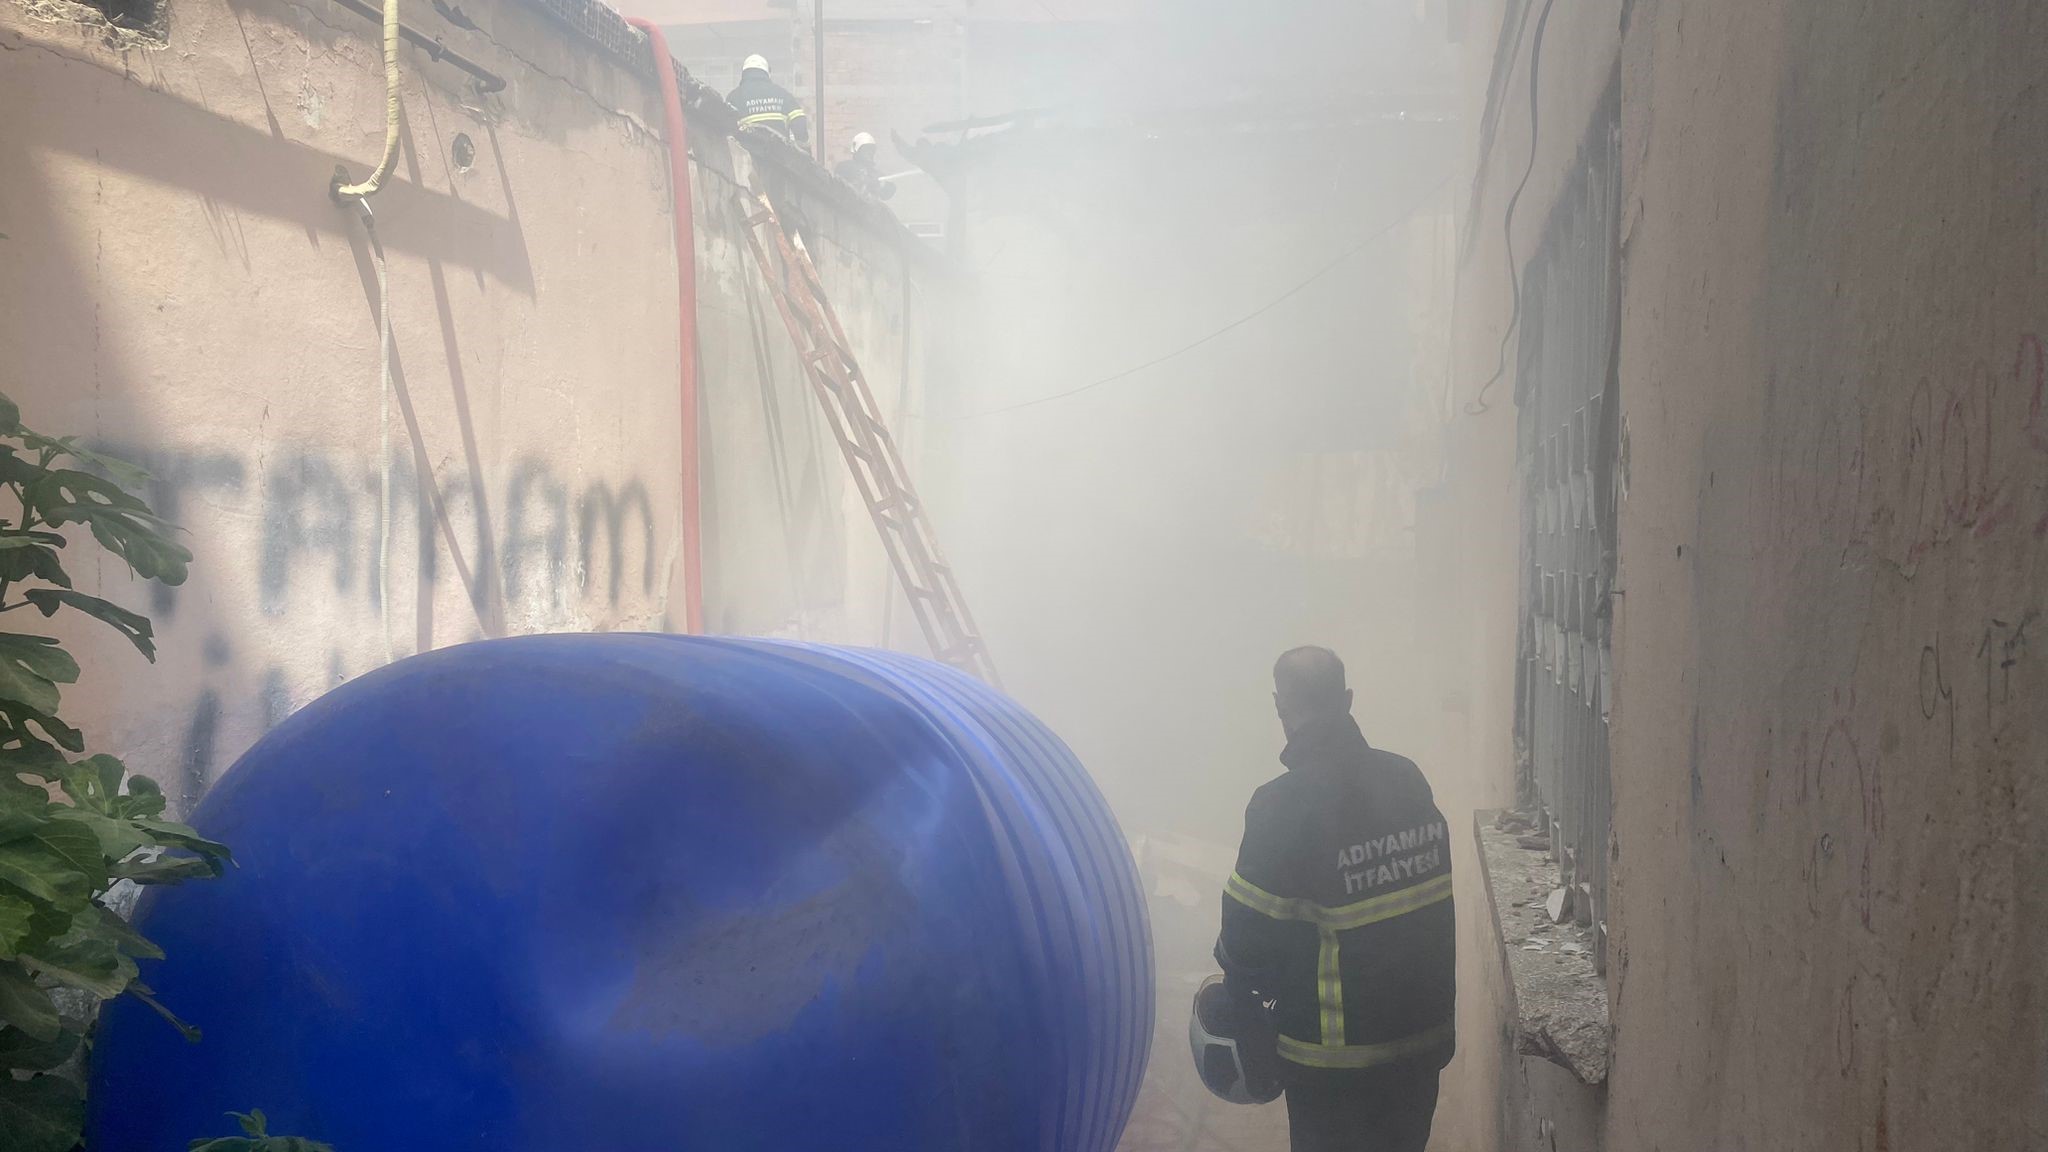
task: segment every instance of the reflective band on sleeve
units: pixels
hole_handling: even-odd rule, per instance
[[[1323,1044],[1329,1046],[1342,1046],[1345,1042],[1345,1033],[1339,941],[1336,929],[1323,925],[1319,930],[1318,976],[1318,995],[1321,1019],[1320,1029]]]
[[[1454,1024],[1447,1022],[1424,1032],[1377,1044],[1351,1045],[1312,1044],[1284,1035],[1278,1037],[1278,1054],[1291,1062],[1310,1067],[1330,1069],[1365,1069],[1414,1057],[1451,1042],[1454,1036]]]
[[[1302,911],[1309,906],[1305,902],[1276,896],[1252,884],[1237,873],[1233,873],[1226,882],[1224,893],[1254,911],[1276,919],[1285,920],[1309,919]]]

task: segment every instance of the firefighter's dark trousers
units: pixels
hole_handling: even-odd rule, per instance
[[[1425,1152],[1437,1100],[1439,1072],[1432,1060],[1358,1071],[1326,1071],[1289,1066],[1285,1069],[1291,1152]]]

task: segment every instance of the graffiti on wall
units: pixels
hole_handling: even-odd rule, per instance
[[[495,526],[475,514],[476,500],[466,477],[438,477],[424,497],[410,458],[395,459],[387,480],[376,468],[317,452],[282,451],[257,468],[246,458],[226,453],[165,453],[114,446],[108,450],[140,462],[153,473],[149,502],[168,520],[190,527],[204,504],[246,508],[251,494],[257,496],[261,535],[257,561],[260,611],[269,616],[285,614],[298,594],[354,601],[377,610],[385,593],[378,561],[387,551],[386,533],[405,540],[420,584],[430,587],[442,578],[450,544],[486,567],[468,593],[481,615],[493,604],[565,606],[592,594],[615,607],[630,585],[651,594],[656,586],[657,532],[652,501],[644,482],[592,480],[572,488],[541,456],[522,457],[513,464],[495,506],[505,511]],[[167,621],[175,615],[179,589],[157,586],[152,594],[151,613]],[[436,544],[434,531],[419,532],[419,524],[437,520],[454,539]]]
[[[2005,347],[1965,362],[1951,378],[1920,378],[1897,405],[1874,407],[1864,403],[1838,405],[1813,421],[1787,421],[1782,433],[1776,428],[1759,497],[1768,502],[1763,515],[1769,541],[1781,546],[1808,539],[1862,546],[1904,567],[1960,539],[2048,539],[2048,367],[2048,345],[2031,331]]]
[[[1969,803],[2003,787],[2039,731],[2024,701],[2041,690],[2038,644],[2048,603],[1992,580],[1951,581],[1928,564],[1979,573],[2023,571],[2048,537],[2048,345],[2034,332],[2023,332],[1957,361],[1954,371],[1833,405],[1802,391],[1801,409],[1767,422],[1752,521],[1759,528],[1748,558],[1784,569],[1755,583],[1760,596],[1784,589],[1793,599],[1759,611],[1781,622],[1808,608],[1822,621],[1859,610],[1840,566],[1869,561],[1879,573],[1872,603],[1893,605],[1891,618],[1838,618],[1835,625],[1860,629],[1855,666],[1778,705],[1759,701],[1765,720],[1752,797],[1754,832],[1788,816],[1805,843],[1802,876],[1807,912],[1884,934],[1887,914],[1911,897],[1901,886],[1923,882],[1931,842],[1954,833],[1928,805]],[[1842,552],[1841,563],[1811,564],[1815,548]],[[1797,654],[1785,684],[1795,684],[1809,664]]]
[[[1887,894],[1882,873],[1885,853],[1903,848],[1891,841],[1886,792],[1888,778],[1950,781],[1993,770],[2002,759],[2015,759],[2030,715],[2023,685],[2039,682],[2032,637],[2042,626],[2043,607],[1986,615],[1971,629],[1935,633],[1917,648],[1910,675],[1896,682],[1913,694],[1911,707],[1867,706],[1854,685],[1827,690],[1811,720],[1800,726],[1789,742],[1790,768],[1786,793],[1767,798],[1772,809],[1808,812],[1815,823],[1803,873],[1808,911],[1818,919],[1845,902],[1865,930],[1875,932],[1881,928],[1874,920]],[[1918,834],[1918,821],[1908,821],[1907,833]]]
[[[652,498],[643,480],[571,479],[538,454],[518,457],[481,501],[466,475],[437,476],[423,488],[411,458],[394,458],[388,471],[358,456],[293,448],[253,453],[154,450],[114,444],[107,449],[143,464],[153,474],[148,499],[161,514],[207,540],[191,583],[181,588],[151,586],[148,610],[173,650],[181,643],[198,651],[197,670],[177,719],[174,762],[149,765],[188,811],[232,756],[309,698],[393,657],[433,645],[435,634],[485,635],[589,627],[593,619],[628,609],[648,626],[659,626],[660,540]],[[457,580],[472,618],[433,623],[436,591]],[[205,561],[225,552],[243,571],[208,572]],[[196,620],[186,601],[204,598],[208,617]],[[222,596],[223,589],[250,589],[249,595]]]

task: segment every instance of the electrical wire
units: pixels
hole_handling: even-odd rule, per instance
[[[951,417],[955,422],[979,419],[1015,411],[1075,396],[1138,374],[1189,353],[1262,316],[1303,291],[1375,242],[1412,220],[1450,181],[1447,175],[1431,187],[1416,203],[1394,220],[1346,248],[1300,281],[1266,303],[1195,340],[1138,365],[1064,391],[980,412]]]
[[[386,90],[386,129],[383,155],[376,169],[362,182],[336,185],[333,193],[338,197],[366,198],[376,193],[394,168],[400,152],[400,86],[399,53],[400,35],[399,0],[384,0],[383,17],[383,38]]]
[[[390,439],[390,402],[393,391],[394,344],[390,316],[390,297],[386,254],[375,231],[374,217],[367,199],[357,199],[376,272],[380,358],[379,430],[380,434],[380,508],[378,524],[378,564],[377,579],[380,626],[387,664],[395,662],[396,654],[390,630],[390,551],[391,527],[395,518]]]
[[[1513,301],[1509,322],[1501,337],[1497,368],[1465,407],[1467,415],[1479,415],[1491,409],[1485,398],[1506,373],[1508,346],[1520,323],[1522,308],[1522,293],[1519,267],[1514,256],[1512,227],[1516,208],[1531,179],[1537,159],[1540,134],[1540,114],[1539,87],[1541,54],[1545,33],[1555,0],[1547,0],[1536,27],[1530,54],[1530,146],[1527,166],[1505,210],[1503,226],[1504,240]]]
[[[1521,57],[1521,49],[1526,37],[1530,18],[1535,8],[1533,0],[1515,0],[1517,20],[1513,39],[1494,66],[1496,74],[1489,82],[1486,108],[1482,120],[1480,148],[1477,158],[1478,175],[1483,178],[1497,144],[1497,130],[1506,88],[1510,84]],[[1475,179],[1471,212],[1476,217],[1478,205],[1479,180]]]
[[[391,631],[391,540],[396,508],[392,482],[391,423],[390,403],[394,385],[392,372],[394,343],[390,314],[390,298],[387,261],[380,242],[376,246],[379,284],[380,366],[380,496],[384,506],[380,512],[379,548],[379,604],[380,626],[387,664],[396,661]]]

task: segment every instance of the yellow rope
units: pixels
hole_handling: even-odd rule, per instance
[[[384,0],[384,51],[386,86],[386,132],[384,152],[380,163],[367,179],[360,183],[341,185],[334,190],[337,196],[366,198],[376,193],[384,180],[394,168],[399,154],[400,140],[400,90],[399,49],[400,39],[399,0]]]

